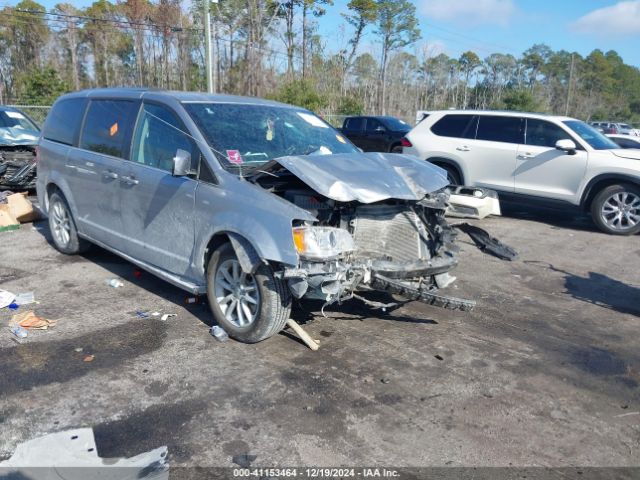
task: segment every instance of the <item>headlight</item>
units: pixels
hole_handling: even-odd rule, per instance
[[[296,227],[292,230],[295,247],[300,256],[310,259],[321,260],[338,256],[343,253],[356,250],[353,238],[348,231],[342,229],[329,227]]]

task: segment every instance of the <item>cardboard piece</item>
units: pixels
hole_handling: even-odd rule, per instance
[[[20,223],[26,223],[34,221],[38,218],[38,213],[34,210],[33,205],[30,200],[27,199],[27,192],[23,193],[16,193],[6,197],[9,210],[12,217]]]
[[[4,204],[0,204],[0,232],[8,230],[14,230],[19,228],[19,223],[11,213],[8,205]]]

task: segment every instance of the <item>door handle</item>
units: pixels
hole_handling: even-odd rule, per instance
[[[123,182],[129,185],[137,185],[139,184],[139,180],[136,179],[132,176],[122,176],[121,179]]]
[[[535,157],[535,155],[527,152],[528,153],[520,154],[519,153],[518,158],[521,159],[530,159]]]
[[[468,146],[464,145],[466,146],[460,146],[456,148],[456,150],[464,152],[467,152],[471,150]]]
[[[118,174],[112,171],[106,171],[102,174],[104,178],[109,179],[116,179],[118,178]]]

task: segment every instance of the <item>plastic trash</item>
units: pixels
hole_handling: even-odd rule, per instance
[[[17,310],[20,306],[19,304],[15,303],[15,301],[8,305],[8,306],[9,309],[13,310]]]
[[[149,316],[149,315],[148,311],[136,311],[136,316],[140,318],[148,318]]]
[[[176,314],[165,314],[161,316],[161,321],[165,321],[172,317],[176,317],[178,315]]]
[[[14,302],[15,296],[13,293],[4,290],[0,290],[0,308],[3,308],[8,306]]]
[[[13,302],[20,306],[35,303],[35,297],[34,292],[23,292],[25,293],[21,293],[17,294]]]
[[[124,284],[120,279],[116,278],[114,278],[106,280],[106,284],[114,288],[124,287]]]
[[[28,334],[27,330],[22,327],[18,325],[14,325],[16,326],[11,327],[11,332],[17,337],[21,339],[25,338],[29,335]]]
[[[229,337],[226,331],[220,327],[216,325],[215,325],[211,327],[210,331],[211,335],[215,337],[218,341],[223,342],[228,341]]]

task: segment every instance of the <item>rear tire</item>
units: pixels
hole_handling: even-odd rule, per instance
[[[403,152],[403,147],[399,144],[393,144],[390,149],[390,153],[402,154]]]
[[[460,186],[462,183],[460,175],[455,167],[445,164],[437,163],[433,163],[447,172],[447,178],[449,182],[449,185],[454,186]]]
[[[599,229],[606,233],[616,235],[633,235],[640,232],[640,188],[634,185],[628,184],[615,184],[604,188],[595,196],[591,204],[591,215],[594,222]]]
[[[292,299],[286,284],[282,279],[276,278],[271,266],[262,264],[253,275],[245,274],[242,270],[232,245],[227,242],[214,251],[208,263],[207,278],[207,293],[211,310],[215,320],[232,338],[247,343],[256,343],[275,335],[283,329],[290,316]]]
[[[55,191],[50,197],[49,200],[48,214],[49,226],[55,248],[63,254],[72,255],[84,252],[90,247],[90,243],[78,237],[77,230],[71,211],[63,195]]]

